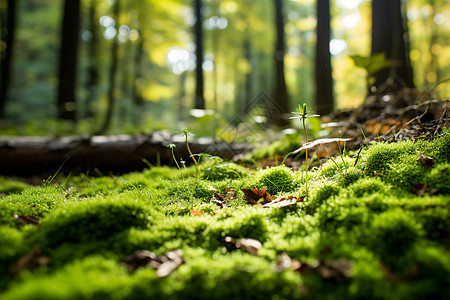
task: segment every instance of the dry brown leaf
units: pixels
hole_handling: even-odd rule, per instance
[[[201,216],[208,215],[207,213],[193,209],[190,210],[190,211],[193,216]]]
[[[240,189],[243,191],[244,195],[244,199],[248,201],[249,203],[253,204],[257,204],[259,200],[263,198],[265,202],[269,202],[273,200],[274,198],[269,194],[268,194],[266,190],[260,190],[253,188],[251,189]]]

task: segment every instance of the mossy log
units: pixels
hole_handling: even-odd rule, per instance
[[[105,174],[111,173],[123,173],[142,169],[148,166],[148,162],[152,164],[174,164],[169,144],[175,144],[177,148],[174,149],[175,157],[190,164],[191,160],[187,151],[184,136],[178,135],[172,135],[166,132],[157,132],[147,135],[84,136],[66,137],[12,137],[6,136],[0,137],[0,174],[4,175],[29,176],[37,175],[46,176],[56,173],[62,165],[61,172],[66,174],[70,172],[75,174],[93,172]],[[207,138],[200,138],[196,139],[190,138],[189,143],[192,153],[206,153],[224,158],[229,158],[250,148],[250,145],[233,144],[222,141],[217,141]]]

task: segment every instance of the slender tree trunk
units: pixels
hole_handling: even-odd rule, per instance
[[[253,97],[253,74],[251,70],[246,73],[245,80],[245,92],[244,107],[247,107],[250,103]],[[251,69],[253,68],[250,36],[246,34],[243,44],[244,48],[244,52],[245,58],[249,64]]]
[[[409,48],[407,39],[405,39],[406,33],[402,17],[401,0],[372,0],[372,41],[371,54],[385,53],[386,59],[393,60],[395,65],[390,68],[382,69],[374,74],[375,81],[373,85],[370,89],[369,93],[380,93],[400,90],[402,87],[414,87],[411,65],[410,65],[408,52]]]
[[[1,41],[6,45],[6,49],[0,51],[0,114],[0,118],[4,116],[5,109],[7,101],[7,93],[12,76],[11,72],[13,48],[14,44],[15,35],[16,19],[16,15],[17,1],[8,1],[7,3],[6,16],[2,16],[0,32]],[[6,22],[4,21],[6,18]]]
[[[143,77],[142,70],[143,57],[144,51],[143,52],[144,44],[144,40],[141,34],[140,35],[140,39],[137,45],[134,64],[135,64],[135,73],[134,82],[133,97],[134,103],[138,108],[138,109],[144,105],[144,100],[139,90],[139,86],[138,84],[139,80]]]
[[[91,1],[89,9],[89,24],[91,35],[91,39],[88,43],[89,63],[87,70],[87,77],[86,88],[88,92],[85,108],[85,117],[90,118],[94,118],[96,115],[95,103],[97,102],[99,90],[100,77],[100,73],[98,67],[100,58],[99,57],[99,40],[97,28],[98,18],[96,7],[99,1],[95,0],[96,1]]]
[[[61,47],[59,69],[59,83],[57,104],[58,106],[58,118],[76,121],[76,98],[75,94],[76,84],[77,56],[79,36],[80,10],[80,0],[66,0],[64,3],[64,9],[62,25]]]
[[[111,62],[109,74],[108,104],[105,119],[103,124],[101,128],[98,133],[103,134],[107,132],[111,125],[114,112],[115,108],[116,88],[116,75],[118,68],[118,55],[119,47],[118,43],[117,34],[113,40],[111,56]],[[120,10],[120,0],[116,0],[114,6],[113,11],[114,17],[116,21],[116,25],[118,28],[118,17]]]
[[[330,35],[330,0],[317,0],[317,37],[315,63],[315,103],[317,114],[324,115],[331,113],[334,107],[333,101],[332,78],[332,74],[331,57],[329,49]]]
[[[281,127],[286,126],[288,123],[287,119],[284,118],[284,115],[290,112],[287,88],[285,78],[284,66],[285,46],[285,39],[284,24],[283,9],[282,0],[274,0],[275,14],[276,38],[276,49],[274,57],[275,61],[275,88],[274,97],[280,111],[278,114],[273,114],[274,118],[274,124]]]
[[[196,48],[195,55],[196,53],[196,83],[195,102],[194,107],[197,109],[205,109],[204,88],[204,82],[202,64],[203,66],[203,41],[202,18],[201,12],[202,4],[202,0],[194,0],[194,8],[196,19],[194,27],[194,32]]]

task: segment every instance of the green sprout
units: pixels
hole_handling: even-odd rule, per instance
[[[174,150],[172,149],[176,148],[176,145],[174,144],[170,144],[166,146],[169,147],[171,150],[172,155],[173,159],[176,164],[178,169],[181,169],[176,159],[174,154]]]
[[[186,127],[184,130],[183,128],[183,133],[186,139],[186,146],[191,158],[192,158],[193,161],[196,169],[196,177],[198,180],[199,174],[199,167],[197,161],[192,153],[190,148],[189,145],[188,140],[188,136],[190,133],[188,129]]]
[[[306,118],[313,117],[319,117],[319,115],[311,114],[309,114],[306,103],[303,103],[303,105],[298,104],[298,111],[292,112],[295,116],[290,118],[291,119],[300,119],[301,122],[304,130],[305,140],[307,144],[308,142],[308,137],[307,133],[306,124],[305,125]],[[308,175],[307,177],[308,167],[308,149],[305,149],[305,153],[306,157],[305,162],[305,182],[306,192],[308,193],[307,183]]]

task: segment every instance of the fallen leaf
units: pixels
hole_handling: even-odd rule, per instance
[[[42,253],[39,246],[35,246],[32,250],[9,267],[9,272],[15,275],[20,273],[25,270],[31,270],[36,267],[45,265],[49,264],[51,260],[50,257]]]
[[[193,209],[190,210],[190,211],[193,216],[202,216],[207,215],[207,213]]]
[[[269,202],[273,200],[273,197],[269,194],[268,194],[266,190],[260,190],[253,188],[251,189],[240,189],[243,191],[244,195],[244,199],[248,201],[249,203],[253,204],[257,204],[258,200],[260,200],[262,198],[266,201],[264,202]]]
[[[185,262],[181,250],[175,250],[167,252],[165,255],[158,256],[152,252],[147,250],[139,250],[124,258],[122,261],[130,272],[134,272],[139,268],[146,267],[150,267],[156,270],[156,273],[158,277],[162,278],[167,276]]]
[[[412,193],[420,197],[422,197],[425,193],[427,188],[427,184],[425,183],[416,183],[413,188]]]
[[[122,261],[130,272],[134,272],[136,269],[147,266],[152,260],[156,260],[157,258],[156,254],[150,251],[146,250],[139,250],[137,251],[136,251],[132,254],[124,258]]]
[[[284,252],[283,252],[280,257],[275,266],[275,272],[280,272],[287,269],[291,269],[295,271],[297,271],[302,267],[302,263],[299,260],[290,258],[288,254]]]
[[[303,198],[297,198],[293,196],[282,196],[276,198],[270,202],[269,202],[261,206],[264,207],[275,207],[275,208],[287,206],[291,205],[295,205],[298,202],[303,201]]]
[[[173,251],[169,251],[166,255],[166,256],[169,260],[165,262],[160,265],[157,270],[157,276],[161,278],[167,277],[171,273],[181,265],[185,263],[181,250],[175,250]]]
[[[249,238],[242,238],[236,241],[232,238],[228,236],[226,237],[225,238],[225,242],[234,245],[237,249],[241,249],[245,251],[254,256],[258,256],[258,252],[262,247],[262,246],[261,242],[255,239]]]
[[[337,142],[344,142],[349,141],[352,139],[350,138],[322,138],[324,139],[319,139],[314,141],[303,144],[303,146],[299,148],[292,152],[292,154],[296,154],[303,150],[310,149],[315,147],[321,144],[325,145],[326,144]]]
[[[432,168],[434,164],[434,160],[433,158],[422,155],[419,155],[419,159],[418,157],[417,162],[421,163],[426,169],[428,169]]]
[[[226,187],[225,190],[226,194],[225,198],[228,200],[230,200],[236,197],[236,192],[235,190],[228,187]]]

